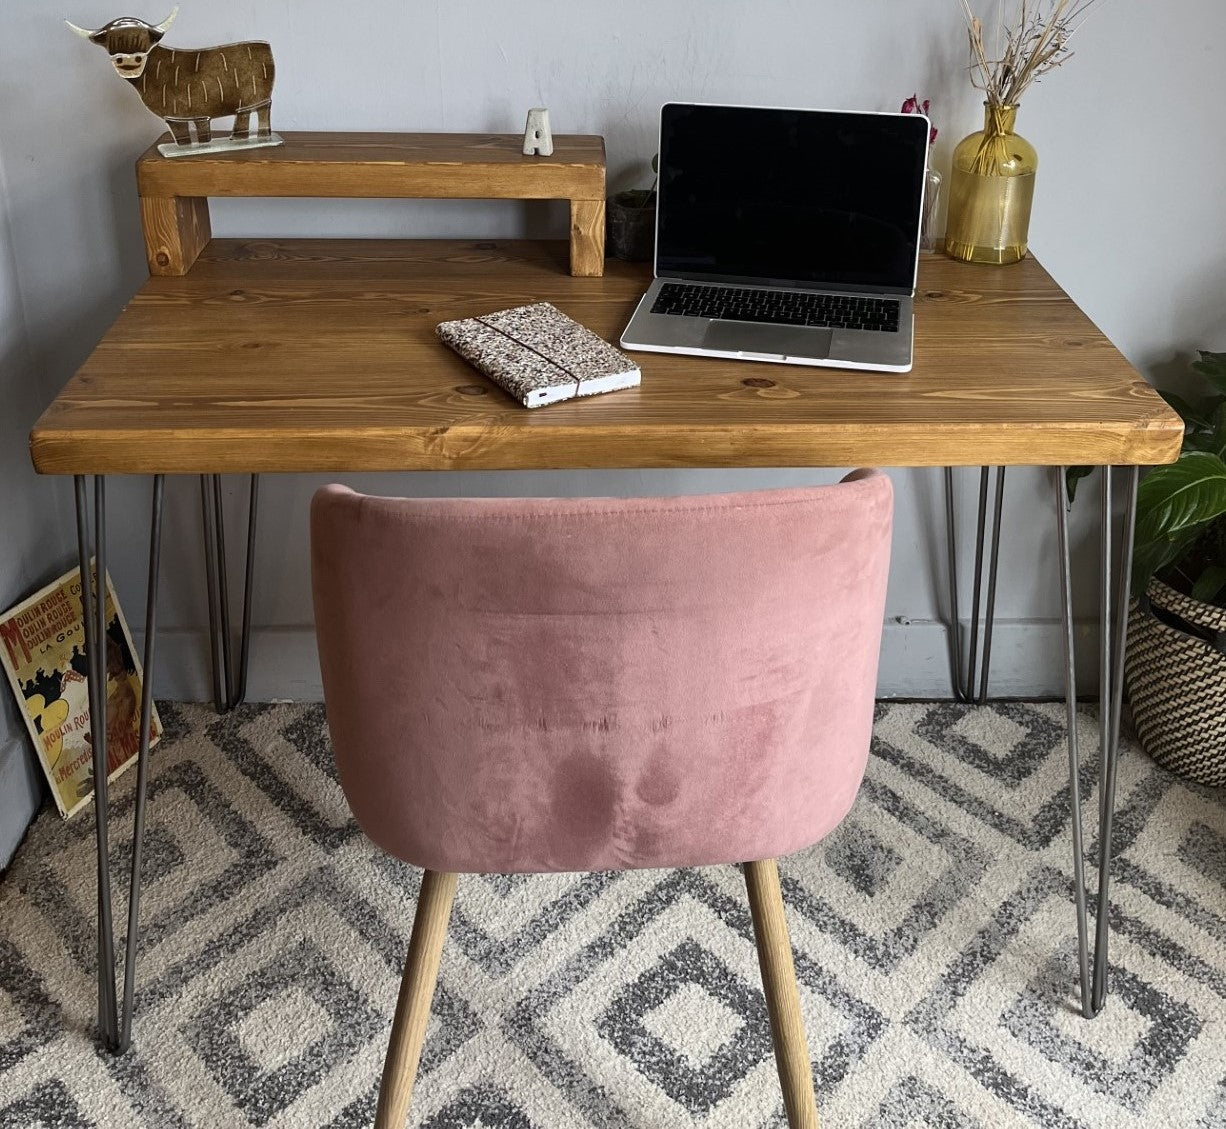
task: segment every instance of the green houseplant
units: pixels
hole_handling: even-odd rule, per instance
[[[1185,436],[1179,461],[1152,469],[1140,484],[1137,500],[1136,534],[1132,567],[1133,593],[1143,593],[1154,575],[1195,599],[1225,607],[1226,591],[1226,354],[1202,351],[1191,367],[1205,377],[1209,389],[1194,401],[1169,392],[1159,392],[1185,422]]]
[[[1185,422],[1185,436],[1179,460],[1146,473],[1138,488],[1132,574],[1133,605],[1130,611],[1126,674],[1131,710],[1143,746],[1156,762],[1202,784],[1226,784],[1226,354],[1202,351],[1192,367],[1205,381],[1195,398],[1160,392]],[[1083,469],[1070,472],[1070,496]]]

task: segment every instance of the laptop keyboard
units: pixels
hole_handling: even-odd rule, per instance
[[[670,283],[661,286],[651,313],[792,325],[891,332],[898,332],[900,304],[897,300],[821,293]]]

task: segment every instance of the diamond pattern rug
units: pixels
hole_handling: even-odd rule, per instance
[[[1128,744],[1118,780],[1118,852],[1112,903],[1111,1000],[1096,1021],[1079,1017],[1063,707],[1049,705],[881,704],[868,775],[852,814],[826,842],[780,863],[820,1107],[826,1127],[1226,1127],[1226,792],[1182,784]],[[374,851],[352,823],[334,777],[320,705],[248,706],[220,719],[202,706],[160,705],[169,735],[152,759],[134,1049],[116,1058],[95,1045],[94,853],[91,817],[40,816],[0,885],[0,1126],[303,1127],[369,1126],[418,887],[417,872]],[[706,1126],[766,1129],[785,1125],[742,879],[735,866],[676,872],[461,878],[409,1124],[431,1129]],[[112,803],[113,867],[127,870],[135,772],[122,777]],[[1082,778],[1090,853],[1098,795],[1092,758]],[[1095,746],[1095,716],[1083,712],[1085,749]]]

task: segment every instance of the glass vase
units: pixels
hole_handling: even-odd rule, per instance
[[[922,250],[933,251],[936,247],[936,234],[937,214],[942,178],[941,174],[938,170],[929,168],[926,175],[920,236],[920,246]]]
[[[1034,147],[1014,131],[1018,106],[985,103],[984,128],[964,138],[954,150],[944,250],[953,258],[969,262],[1003,264],[1020,261],[1027,253],[1028,231],[1038,159]]]

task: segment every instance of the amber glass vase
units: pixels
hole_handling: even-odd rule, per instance
[[[985,103],[984,129],[971,134],[960,142],[953,153],[945,243],[946,252],[953,258],[969,262],[1004,264],[1019,261],[1027,254],[1028,232],[1038,158],[1032,145],[1014,132],[1017,106]]]

